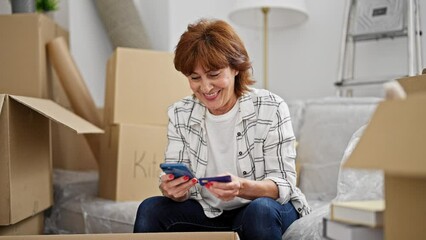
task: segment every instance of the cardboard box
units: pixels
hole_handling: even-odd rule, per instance
[[[97,170],[98,166],[96,158],[85,136],[76,134],[70,129],[59,124],[54,123],[51,127],[52,133],[52,150],[53,168],[57,168],[69,170]],[[73,111],[70,103],[59,81],[53,81],[55,97],[54,101],[63,107],[67,108],[68,110]],[[99,111],[100,116],[103,116],[103,109]]]
[[[44,210],[52,205],[51,141],[50,134],[50,120],[53,120],[73,129],[78,133],[102,133],[103,131],[95,126],[70,112],[50,100],[35,98],[10,95],[0,94],[0,210],[0,225],[8,225],[16,223],[26,218]]]
[[[41,98],[53,98],[52,82],[54,77],[54,72],[47,60],[45,47],[47,42],[52,41],[55,37],[62,36],[68,38],[68,32],[59,27],[52,19],[43,14],[12,14],[10,15],[0,15],[0,89],[0,93],[4,93]]]
[[[184,97],[192,94],[186,77],[174,68],[172,53],[147,50],[124,48],[117,48],[108,61],[107,70],[105,105],[105,125],[126,123],[127,124],[143,124],[162,125],[166,126],[168,122],[167,111],[168,107],[173,103]]]
[[[69,33],[44,14],[14,14],[10,15],[0,15],[0,93],[5,93],[9,94],[51,99],[66,108],[71,110],[71,106],[55,72],[47,57],[46,50],[46,44],[55,38],[61,36],[68,40]],[[61,126],[52,126],[53,160],[53,166],[60,168],[72,170],[87,170],[97,169],[96,160],[89,147],[84,136],[76,135],[65,127]]]
[[[238,234],[234,232],[184,232],[182,233],[125,233],[103,234],[80,234],[58,235],[27,236],[12,236],[4,239],[17,240],[21,239],[30,240],[42,239],[53,240],[81,240],[85,239],[92,240],[239,240]],[[3,239],[1,236],[0,239]]]
[[[416,77],[401,79],[399,81],[408,95],[405,100],[391,100],[380,103],[356,147],[344,167],[383,169],[385,173],[385,198],[386,206],[384,224],[386,239],[426,239],[426,232],[423,227],[426,220],[426,167],[426,149],[425,145],[426,127],[426,75],[421,75]]]
[[[7,226],[0,226],[0,236],[13,235],[39,235],[43,234],[44,228],[44,212],[40,212],[40,213],[25,219],[15,224]]]
[[[55,123],[51,125],[52,131],[52,150],[53,168],[57,168],[62,169],[78,171],[97,170],[98,166],[96,160],[96,158],[86,140],[85,136],[75,134],[73,130],[67,128]]]
[[[167,127],[162,126],[144,125],[116,124],[106,129],[105,140],[102,150],[102,163],[99,168],[100,172],[99,181],[99,196],[103,198],[119,201],[140,201],[148,197],[162,195],[158,187],[159,177],[161,170],[158,165],[164,161],[164,154],[167,142]]]

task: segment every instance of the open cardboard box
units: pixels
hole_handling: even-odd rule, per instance
[[[134,233],[136,234],[128,233],[100,234],[80,234],[58,235],[41,235],[13,236],[7,238],[13,240],[20,240],[18,239],[27,240],[45,239],[48,240],[90,240],[239,240],[238,234],[234,232],[184,232],[182,233]]]
[[[0,93],[41,98],[51,99],[60,105],[71,110],[71,105],[59,80],[56,73],[51,65],[46,52],[46,44],[56,38],[61,37],[68,39],[69,33],[61,27],[51,18],[41,13],[28,13],[24,14],[10,14],[0,15]],[[53,167],[72,170],[90,170],[97,169],[97,165],[96,160],[84,136],[75,134],[69,129],[58,124],[51,125],[52,141],[52,150]]]
[[[101,133],[104,131],[67,110],[50,100],[28,97],[0,94],[0,225],[8,225],[16,223],[28,217],[38,213],[46,209],[51,206],[53,201],[52,182],[52,158],[51,143],[50,120],[53,120],[72,129],[79,134],[94,133]]]
[[[425,142],[426,136],[426,74],[398,80],[408,95],[405,100],[390,100],[380,103],[356,147],[344,167],[376,169],[383,169],[385,173],[385,201],[386,205],[384,226],[386,239],[426,239],[425,225],[426,221],[426,148]]]

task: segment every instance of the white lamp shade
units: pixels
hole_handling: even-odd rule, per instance
[[[230,19],[236,23],[246,27],[259,29],[263,28],[263,17],[261,9],[267,7],[270,9],[268,14],[269,22],[268,28],[273,29],[284,28],[294,26],[302,23],[307,20],[308,16],[306,5],[304,0],[234,0],[235,4],[233,10],[230,14]]]

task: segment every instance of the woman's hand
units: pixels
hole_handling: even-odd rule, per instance
[[[228,201],[232,200],[236,197],[245,198],[243,199],[253,200],[260,197],[269,197],[276,200],[279,196],[278,188],[276,184],[272,181],[268,179],[260,181],[249,180],[231,175],[232,181],[227,183],[217,182],[208,182],[205,186],[214,196],[224,201]]]
[[[187,200],[189,197],[189,189],[195,185],[198,181],[196,178],[191,179],[187,176],[180,177],[175,179],[173,174],[166,174],[162,176],[161,177],[161,183],[159,187],[164,196],[168,197],[175,201],[181,202]]]
[[[232,200],[240,194],[240,192],[242,185],[242,179],[239,178],[233,175],[231,175],[231,177],[232,181],[224,183],[225,182],[210,182],[205,185],[209,192],[213,194],[216,197],[224,201],[228,201]]]

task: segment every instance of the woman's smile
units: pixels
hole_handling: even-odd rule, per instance
[[[219,95],[220,91],[219,89],[218,91],[217,91],[210,93],[205,93],[204,95],[207,100],[211,101],[215,100],[218,95]]]

